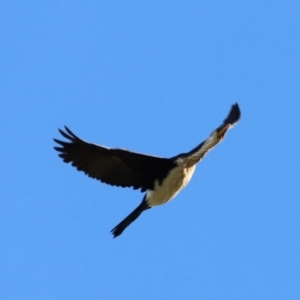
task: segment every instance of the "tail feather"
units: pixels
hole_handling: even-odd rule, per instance
[[[138,218],[143,211],[148,209],[150,208],[144,198],[140,205],[133,211],[123,220],[115,227],[111,230],[112,235],[113,233],[114,238],[122,234],[123,231],[134,221]]]

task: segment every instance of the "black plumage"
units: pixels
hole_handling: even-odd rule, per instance
[[[80,171],[91,177],[113,186],[126,187],[132,187],[135,189],[141,189],[142,192],[153,188],[154,180],[157,179],[160,181],[167,175],[168,171],[174,164],[170,159],[163,158],[136,153],[121,149],[113,149],[85,142],[79,138],[65,126],[65,132],[59,129],[60,134],[71,142],[66,142],[54,139],[55,142],[62,146],[53,148],[61,153],[59,155],[65,163],[70,163]]]
[[[112,230],[114,237],[120,235],[127,226],[131,223],[145,210],[157,205],[164,204],[173,198],[189,181],[195,169],[195,165],[204,157],[206,153],[220,142],[224,137],[228,129],[238,122],[241,114],[238,104],[234,104],[223,124],[213,131],[209,138],[187,153],[183,153],[170,158],[163,158],[141,154],[121,149],[113,149],[86,142],[77,137],[71,130],[65,127],[65,131],[58,129],[61,134],[68,141],[54,140],[58,145],[54,149],[59,152],[59,156],[67,163],[71,163],[77,170],[82,171],[90,177],[94,178],[102,182],[113,186],[126,187],[131,187],[135,189],[139,189],[143,192],[147,191],[140,205],[128,216]]]

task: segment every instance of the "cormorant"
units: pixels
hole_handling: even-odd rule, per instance
[[[69,163],[90,177],[97,179],[104,183],[120,187],[130,187],[146,192],[140,205],[115,227],[111,231],[114,237],[119,236],[143,211],[155,206],[161,205],[169,201],[176,196],[178,192],[186,186],[190,180],[195,170],[196,164],[202,160],[206,153],[222,141],[228,129],[237,123],[241,115],[238,104],[237,103],[232,106],[229,114],[221,126],[214,130],[206,140],[189,152],[180,154],[170,158],[162,158],[133,152],[121,149],[114,149],[86,142],[77,137],[72,131],[65,126],[65,131],[59,130],[62,136],[69,141],[53,140],[61,146],[55,148],[64,162]]]

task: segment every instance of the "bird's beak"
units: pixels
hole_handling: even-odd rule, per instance
[[[220,129],[220,131],[218,133],[218,137],[222,139],[223,139],[228,129],[230,129],[232,126],[233,125],[229,124]]]

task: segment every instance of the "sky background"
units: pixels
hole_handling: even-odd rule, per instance
[[[300,3],[295,1],[83,1],[2,1],[0,5],[0,125],[1,129],[0,240],[0,300],[27,299],[175,299],[300,299],[300,162],[299,158],[300,72]],[[67,125],[80,137],[91,142],[164,157],[170,157],[190,150],[204,140],[226,117],[232,104],[238,102],[243,118],[227,135],[223,142],[200,163],[189,185],[171,203],[147,211],[118,238],[113,239],[109,231],[139,204],[143,196],[139,191],[112,187],[91,179],[61,161],[53,149],[53,138],[60,138],[57,129]]]

